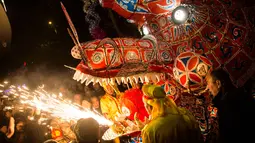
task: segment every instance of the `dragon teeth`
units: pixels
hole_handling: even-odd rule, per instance
[[[127,84],[127,78],[126,77],[122,77],[121,80],[124,84]]]
[[[103,81],[102,83],[103,79],[102,78],[98,78],[98,82],[100,85],[101,87],[102,85]]]
[[[94,80],[93,85],[94,85],[99,82],[99,78],[94,78]]]
[[[101,79],[98,83],[101,85],[99,86],[102,86],[102,82]]]
[[[149,83],[150,81],[148,77],[147,76],[146,74],[144,77],[146,83]]]
[[[94,83],[99,83],[101,86],[101,80],[102,82],[101,78],[96,78]]]
[[[138,83],[139,79],[139,76],[134,75],[133,78],[135,81],[135,83]]]
[[[115,79],[120,86],[121,82],[121,79],[117,77],[116,79],[115,77]]]
[[[79,82],[81,79],[82,81],[85,76],[85,74],[81,73],[77,80]]]
[[[94,77],[89,77],[86,81],[85,85],[88,86],[92,81],[94,84]]]
[[[111,78],[110,81],[110,82],[113,86],[115,83],[115,78]]]
[[[157,80],[158,83],[160,80],[160,75],[155,75]]]
[[[143,75],[139,75],[139,78],[142,83],[144,83],[144,76]]]
[[[162,75],[161,73],[153,73],[141,74],[133,75],[128,77],[124,77],[106,78],[100,78],[96,77],[86,74],[81,73],[80,71],[76,71],[73,77],[73,79],[81,82],[83,84],[84,82],[87,87],[90,83],[97,84],[95,83],[99,83],[102,87],[102,83],[105,82],[112,84],[115,84],[116,82],[120,85],[122,83],[127,84],[131,82],[138,83],[140,79],[141,83],[147,83],[151,82],[155,83],[161,81],[159,80],[163,80]]]
[[[128,83],[133,82],[132,77],[127,77],[127,82],[130,82]]]
[[[106,80],[108,79],[104,78],[103,77],[102,82],[106,82]]]
[[[150,78],[152,81],[153,82],[157,82],[157,80],[156,76],[151,74],[150,77]]]
[[[87,77],[84,73],[83,78],[82,80],[81,78],[81,83],[83,84],[87,79]]]
[[[77,80],[82,73],[81,72],[77,70],[74,75],[73,78],[75,80]]]

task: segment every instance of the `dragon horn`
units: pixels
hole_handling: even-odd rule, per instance
[[[71,34],[70,30],[68,30],[69,34],[72,38],[75,44],[77,44],[78,48],[79,48],[80,54],[84,63],[86,63],[87,60],[86,59],[84,55],[83,50],[79,41],[79,39],[78,34],[75,27],[74,26],[73,22],[72,22],[70,17],[65,7],[62,2],[60,2],[61,4],[62,9],[65,15],[69,25],[72,31],[72,32]]]
[[[112,46],[114,49],[114,53],[110,59],[111,59],[110,63],[107,64],[111,65],[115,60],[115,54],[117,53],[118,55],[118,53],[122,55],[120,49],[119,50],[118,46],[114,40],[110,38],[104,38],[104,39],[100,41],[100,42],[95,49],[95,50],[99,47],[104,46],[102,45],[108,44],[112,45]]]
[[[148,40],[152,42],[153,46],[153,52],[151,56],[151,60],[155,58],[154,57],[155,55],[157,59],[157,51],[158,47],[157,49],[158,45],[156,38],[152,35],[146,35],[144,36],[143,36],[141,40]]]

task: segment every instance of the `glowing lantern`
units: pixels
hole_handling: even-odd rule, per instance
[[[203,86],[204,84],[204,79],[208,72],[210,72],[212,69],[212,63],[205,57],[201,55],[191,52],[186,52],[182,53],[175,59],[173,72],[175,80],[180,83],[183,87],[188,88],[192,90],[197,90]]]

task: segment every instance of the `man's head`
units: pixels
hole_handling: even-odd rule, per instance
[[[34,114],[34,109],[30,108],[27,108],[25,111],[26,116],[33,116]]]
[[[94,93],[92,94],[97,94],[99,96],[103,96],[105,93],[105,91],[103,87],[101,86],[99,86],[101,85],[97,83],[93,85],[94,90],[93,91]]]
[[[73,102],[77,104],[81,105],[82,97],[82,95],[80,94],[75,94],[73,98]]]
[[[64,92],[65,94],[67,90],[64,86],[60,86],[59,88],[60,92],[64,94]]]
[[[102,87],[101,87],[99,83],[95,83],[97,84],[93,84],[93,88],[96,90],[101,90]]]
[[[99,108],[100,108],[99,101],[98,97],[97,96],[93,96],[91,97],[92,107],[96,109]]]
[[[17,119],[16,124],[16,131],[19,132],[23,132],[24,130],[25,122],[23,120],[19,119]]]
[[[85,95],[88,96],[90,96],[87,94],[91,94],[92,89],[88,86],[85,86],[84,89]]]
[[[99,139],[99,125],[97,121],[92,118],[88,118],[86,119],[82,119],[78,120],[78,121],[75,127],[74,126],[74,131],[77,139],[79,143],[97,143]]]
[[[143,95],[144,93],[143,100],[144,104],[146,109],[149,114],[153,114],[152,113],[153,106],[157,106],[158,102],[160,99],[164,99],[166,97],[166,93],[164,92],[163,88],[160,87],[156,85],[145,85],[142,87]]]
[[[5,116],[8,118],[12,117],[12,110],[6,110],[5,112]]]
[[[211,73],[207,75],[206,79],[207,83],[207,88],[208,88],[210,93],[215,97],[223,88],[226,89],[228,89],[233,86],[228,74],[229,73],[227,73],[222,69],[218,69],[211,72]]]

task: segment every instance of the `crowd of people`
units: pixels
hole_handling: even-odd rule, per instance
[[[76,122],[72,122],[62,121],[61,119],[53,118],[46,120],[41,120],[47,117],[47,114],[34,108],[24,107],[22,112],[15,110],[16,108],[9,109],[9,102],[4,101],[2,105],[0,121],[0,142],[23,143],[29,142],[34,143],[48,143],[57,142],[66,143],[70,142],[85,143],[112,142],[116,143],[123,142],[163,143],[167,143],[171,142],[178,143],[199,143],[205,142],[202,136],[200,127],[194,115],[186,109],[178,107],[172,99],[167,96],[163,88],[154,84],[135,84],[119,86],[103,83],[101,87],[99,84],[92,84],[85,87],[84,91],[73,91],[72,102],[78,105],[82,108],[88,109],[103,116],[112,121],[117,125],[113,130],[118,131],[119,122],[122,122],[127,119],[133,120],[141,131],[141,135],[142,141],[132,141],[132,137],[117,137],[113,140],[109,141],[102,140],[102,136],[109,127],[100,125],[97,121],[92,118],[81,119]],[[255,142],[253,137],[255,125],[255,108],[253,94],[250,86],[237,88],[233,85],[228,75],[223,70],[219,69],[212,72],[206,78],[207,84],[207,88],[212,96],[212,104],[217,110],[217,115],[219,134],[215,140],[220,143],[241,142]],[[135,93],[135,99],[131,99],[136,109],[132,109],[131,113],[127,116],[123,117],[124,112],[122,106],[123,97],[131,96],[130,92]],[[64,95],[72,93],[65,88],[60,87],[60,90]]]

